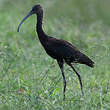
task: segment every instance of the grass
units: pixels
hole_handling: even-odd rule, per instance
[[[23,17],[25,16],[32,6],[32,5],[37,3],[33,0],[30,2],[25,0],[23,1],[21,0],[17,1],[1,0],[0,3],[0,65],[0,110],[110,110],[110,57],[110,35],[109,26],[104,21],[104,19],[100,20],[99,18],[91,20],[86,16],[87,22],[81,21],[83,19],[79,15],[72,15],[72,12],[60,8],[58,0],[52,1],[49,0],[45,1],[36,1],[42,3],[45,9],[44,24],[44,29],[49,35],[69,41],[73,44],[84,53],[92,58],[95,62],[95,67],[92,69],[86,66],[77,64],[74,66],[81,75],[85,94],[83,98],[81,95],[80,86],[77,77],[70,67],[65,64],[65,72],[67,83],[66,99],[64,103],[63,98],[63,92],[62,94],[63,86],[63,82],[61,73],[56,61],[50,58],[45,52],[39,41],[35,31],[35,23],[36,21],[35,16],[31,17],[23,24],[19,33],[16,32],[18,24]],[[72,6],[72,1],[71,0],[67,2],[62,7]],[[73,10],[77,8],[72,8]],[[73,21],[73,16],[75,17]],[[58,8],[55,7],[58,5]]]

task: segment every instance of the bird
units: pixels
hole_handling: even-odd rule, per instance
[[[76,74],[78,78],[81,90],[82,95],[84,96],[83,87],[81,77],[79,73],[77,72],[73,65],[76,63],[83,64],[84,64],[92,68],[93,68],[95,63],[86,55],[84,54],[80,51],[74,46],[72,44],[65,40],[54,38],[56,37],[51,37],[51,36],[46,34],[43,29],[43,22],[42,24],[43,20],[43,9],[41,5],[39,4],[35,5],[34,5],[31,10],[21,21],[18,26],[17,31],[19,32],[21,25],[26,19],[35,14],[37,19],[36,27],[36,31],[41,44],[48,55],[57,61],[58,64],[61,72],[62,73],[63,81],[64,88],[63,89],[63,99],[65,100],[66,84],[67,83],[66,80],[64,72],[64,63],[65,63],[71,67],[72,69]]]

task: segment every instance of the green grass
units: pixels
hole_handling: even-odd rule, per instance
[[[106,13],[104,13],[100,20],[95,11],[92,19],[88,14],[90,10],[86,10],[87,14],[79,15],[84,12],[85,9],[81,10],[79,6],[83,6],[85,2],[91,4],[92,6],[96,6],[95,1],[90,3],[86,1],[81,5],[81,0],[78,4],[75,0],[74,1],[70,0],[68,2],[63,2],[64,0],[61,0],[63,3],[59,2],[59,0],[55,0],[53,1],[49,0],[45,1],[41,0],[37,1],[32,0],[31,2],[24,0],[14,1],[16,0],[1,0],[0,3],[0,110],[110,110],[110,36],[109,25],[106,24],[105,19],[107,19]],[[19,33],[17,33],[17,27],[21,19],[26,15],[33,5],[40,2],[42,4],[45,10],[44,21],[44,29],[49,35],[69,41],[73,44],[84,53],[94,60],[96,66],[92,69],[84,65],[75,64],[75,67],[80,74],[81,75],[85,94],[82,98],[81,93],[79,82],[77,77],[70,67],[65,64],[65,73],[67,84],[66,99],[64,103],[63,98],[63,81],[61,73],[56,61],[49,57],[45,52],[39,41],[35,31],[35,26],[36,20],[35,16],[29,18],[22,26]],[[105,12],[100,10],[101,5],[96,12],[100,14],[99,12]],[[107,21],[109,23],[109,16]],[[101,1],[102,4],[105,1]]]

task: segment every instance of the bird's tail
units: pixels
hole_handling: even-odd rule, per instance
[[[79,58],[79,63],[83,64],[87,64],[86,65],[93,68],[94,66],[94,62],[87,56],[82,53],[80,57]]]

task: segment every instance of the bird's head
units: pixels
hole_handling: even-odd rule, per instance
[[[20,27],[23,22],[29,17],[34,14],[40,14],[38,13],[42,12],[42,8],[41,5],[38,4],[38,5],[33,6],[31,11],[24,17],[18,26],[17,31],[18,33],[20,28]]]
[[[31,11],[32,11],[34,15],[36,13],[37,14],[41,12],[42,10],[41,4],[40,6],[39,4],[34,6],[33,6]]]

